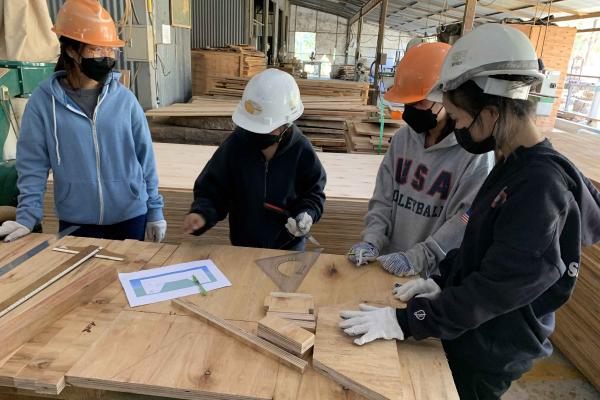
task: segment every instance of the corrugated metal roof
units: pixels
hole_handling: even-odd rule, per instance
[[[596,0],[482,0],[477,3],[476,16],[476,23],[495,22],[500,22],[507,19],[515,19],[530,20],[536,18],[542,18],[552,15],[556,17],[565,17],[580,14],[586,14],[600,11],[600,1]],[[393,29],[421,34],[434,34],[437,26],[462,21],[465,0],[389,0],[386,25]],[[365,0],[290,0],[290,3],[342,16],[349,19],[359,12],[361,6],[369,2]],[[371,10],[364,18],[367,22],[378,23],[380,8],[379,6]]]

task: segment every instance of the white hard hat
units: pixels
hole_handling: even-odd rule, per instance
[[[290,124],[299,118],[304,111],[298,86],[294,78],[288,73],[275,69],[267,69],[253,77],[248,83],[243,93],[242,99],[235,111],[232,118],[235,124],[248,131],[261,134],[267,134],[285,124]]]
[[[543,80],[544,76],[539,70],[539,62],[534,48],[528,37],[518,30],[507,25],[495,24],[484,24],[463,36],[455,43],[448,53],[443,65],[439,80],[428,96],[428,100],[440,102],[443,92],[453,90],[457,88],[467,81],[472,80],[487,94],[516,99],[527,99],[531,85]],[[498,75],[508,75],[527,76],[533,78],[533,82],[529,84],[499,78]]]

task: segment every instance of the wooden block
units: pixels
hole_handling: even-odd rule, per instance
[[[163,396],[167,398],[190,399],[234,399],[239,400],[272,399],[278,371],[280,364],[236,340],[233,336],[221,332],[193,317],[123,310],[109,329],[69,371],[66,378],[68,384],[77,387],[139,394],[149,396]]]
[[[97,293],[116,279],[115,266],[105,265],[98,265],[93,268],[82,271],[71,281],[63,285],[54,284],[54,285],[0,319],[0,359],[8,355],[13,351],[41,332],[50,324],[64,315],[77,306],[86,303]]]
[[[270,341],[299,356],[302,355],[314,345],[314,334],[311,333],[301,328],[293,322],[273,316],[267,316],[258,322],[258,336]]]
[[[265,305],[266,311],[308,314],[314,314],[314,301],[311,295],[304,295],[293,293],[274,292],[265,299]]]
[[[173,304],[191,313],[202,320],[215,327],[231,335],[238,340],[247,345],[303,373],[307,366],[306,361],[298,358],[274,346],[270,343],[251,334],[235,326],[230,323],[199,308],[194,304],[188,301],[179,299],[171,301]]]
[[[278,312],[268,311],[266,316],[273,316],[285,319],[304,321],[314,322],[316,319],[314,314],[305,313],[283,312]]]
[[[342,385],[369,399],[412,399],[414,395],[411,384],[403,385],[399,359],[395,341],[379,340],[359,347],[353,343],[353,338],[345,335],[338,325],[340,321],[339,313],[341,309],[333,307],[320,307],[313,356],[313,367],[320,372]]]

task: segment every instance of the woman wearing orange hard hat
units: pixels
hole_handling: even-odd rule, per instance
[[[162,241],[166,232],[166,222],[163,216],[163,200],[158,191],[158,181],[151,137],[144,113],[133,93],[119,83],[119,74],[113,71],[118,51],[126,43],[119,39],[114,21],[97,0],[67,0],[59,11],[53,31],[59,36],[61,52],[53,76],[41,83],[31,96],[24,114],[17,146],[18,187],[20,192],[16,221],[9,221],[0,226],[0,236],[9,241],[27,235],[43,217],[43,201],[47,178],[51,169],[53,176],[55,207],[59,220],[59,230],[78,227],[73,235],[120,240],[127,239]]]
[[[399,276],[420,274],[425,277],[436,270],[448,251],[460,245],[468,218],[465,214],[479,187],[492,168],[493,160],[492,153],[477,155],[467,153],[458,143],[453,133],[454,126],[441,103],[427,100],[428,93],[438,80],[443,62],[451,46],[444,43],[422,43],[411,47],[397,66],[394,86],[383,96],[388,102],[404,104],[403,120],[407,123],[394,136],[378,172],[375,191],[370,201],[361,242],[354,245],[347,256],[357,267],[377,260],[389,272]]]

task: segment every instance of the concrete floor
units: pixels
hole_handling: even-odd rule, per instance
[[[532,370],[512,385],[509,391],[503,396],[503,400],[533,400],[537,399],[550,400],[560,400],[564,399],[573,400],[600,400],[600,392],[596,390],[578,370],[555,348],[554,354],[550,357],[537,362]]]

